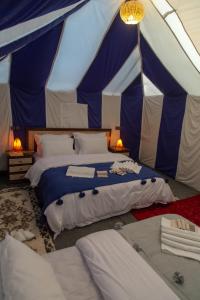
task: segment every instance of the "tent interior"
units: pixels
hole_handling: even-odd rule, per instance
[[[7,151],[12,150],[13,136],[21,139],[23,150],[28,150],[26,132],[28,128],[55,128],[112,129],[111,138],[111,145],[115,146],[117,140],[120,136],[132,159],[162,174],[194,189],[197,195],[200,189],[200,0],[141,0],[145,14],[142,21],[135,25],[126,25],[120,17],[120,7],[125,0],[52,0],[4,1],[0,4],[0,173],[8,172]],[[95,298],[90,299],[129,299],[127,298]],[[166,299],[179,299],[171,297]],[[194,295],[190,299],[196,299]]]

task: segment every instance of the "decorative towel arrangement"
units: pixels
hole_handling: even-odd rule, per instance
[[[124,175],[128,173],[134,173],[139,174],[142,167],[137,164],[136,162],[132,161],[128,160],[130,161],[118,162],[118,161],[113,163],[113,166],[112,164],[110,172],[113,173],[120,175]]]
[[[191,258],[200,261],[200,228],[186,220],[182,219],[182,218],[170,220],[162,216],[161,223],[161,247],[162,251],[172,253],[176,255]]]

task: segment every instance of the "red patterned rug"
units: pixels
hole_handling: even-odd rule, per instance
[[[142,209],[136,210],[132,210],[132,215],[138,220],[142,220],[151,217],[163,214],[178,214],[186,218],[196,224],[200,226],[200,195],[198,195],[193,197],[181,200],[167,204],[168,205],[155,204],[150,207]]]

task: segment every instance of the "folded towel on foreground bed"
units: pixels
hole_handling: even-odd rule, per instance
[[[172,253],[176,255],[191,258],[200,261],[200,228],[197,226],[195,226],[189,230],[177,228],[173,226],[172,221],[164,217],[162,217],[161,222],[161,247],[162,251]],[[189,229],[189,227],[185,225],[184,229],[185,228]]]

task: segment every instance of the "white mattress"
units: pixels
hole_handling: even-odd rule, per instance
[[[48,223],[57,236],[64,228],[71,229],[77,226],[81,227],[113,216],[122,214],[127,212],[134,208],[140,208],[149,206],[154,203],[158,202],[163,204],[168,203],[174,200],[173,194],[168,184],[161,178],[157,178],[156,182],[152,183],[149,179],[145,185],[141,185],[140,180],[106,186],[98,187],[99,193],[94,196],[91,191],[85,191],[85,198],[79,198],[79,193],[67,194],[62,197],[63,205],[59,206],[54,202],[46,208],[45,213]],[[32,186],[36,186],[38,183],[43,172],[49,168],[72,164],[94,163],[99,162],[121,161],[131,159],[126,156],[121,154],[105,153],[107,154],[72,155],[53,157],[40,159],[28,170],[26,177],[30,179]]]
[[[76,247],[72,247],[60,250],[44,255],[47,260],[52,266],[58,281],[62,288],[66,299],[75,300],[101,300],[103,299],[100,295],[99,291],[94,284],[87,267],[85,264],[79,251]]]

